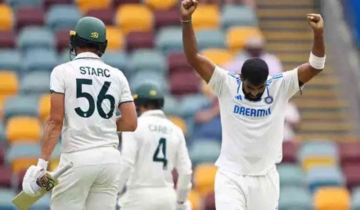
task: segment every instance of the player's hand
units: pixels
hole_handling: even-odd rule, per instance
[[[310,27],[313,29],[314,33],[319,34],[323,34],[324,28],[324,22],[322,16],[319,14],[308,14],[307,17],[307,21]]]
[[[192,15],[196,9],[198,4],[197,0],[183,0],[181,4],[181,10],[182,20],[190,20]]]
[[[39,159],[37,166],[30,166],[28,170],[26,172],[23,181],[22,186],[25,193],[31,196],[36,196],[40,194],[41,188],[37,183],[37,179],[41,178],[42,177],[46,174],[46,170],[47,168],[48,162],[41,159]]]
[[[186,203],[181,204],[177,203],[176,206],[176,210],[191,210],[191,203],[188,201],[184,202]]]

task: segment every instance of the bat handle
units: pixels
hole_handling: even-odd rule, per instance
[[[56,179],[70,168],[74,165],[73,164],[71,161],[70,163],[68,163],[65,165],[59,168],[54,172],[50,175],[52,179],[56,180],[54,179]]]

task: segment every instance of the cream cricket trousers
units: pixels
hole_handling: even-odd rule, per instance
[[[117,149],[108,147],[110,148],[98,148],[79,152],[62,154],[60,160],[60,166],[65,164],[71,161],[74,166],[59,177],[59,183],[53,190],[51,202],[51,210],[115,210],[118,187],[120,160],[120,153]]]
[[[215,185],[215,191],[216,209],[219,210],[278,210],[279,192],[279,175],[275,167],[263,176],[245,176],[239,175],[219,169],[216,176]]]
[[[175,210],[176,204],[176,194],[174,188],[138,188],[136,189],[131,189],[126,192],[119,200],[120,210]]]

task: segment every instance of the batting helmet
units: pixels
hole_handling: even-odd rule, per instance
[[[98,55],[101,56],[103,55],[105,51],[107,46],[106,31],[106,27],[105,25],[100,19],[92,17],[85,17],[81,19],[80,19],[77,24],[76,23],[75,29],[70,31],[70,46],[71,51],[73,51],[78,47],[90,47],[98,49]]]

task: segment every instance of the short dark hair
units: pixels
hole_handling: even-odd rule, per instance
[[[269,74],[269,71],[268,66],[265,61],[259,58],[252,58],[247,60],[246,60],[243,65],[241,71],[242,77],[243,75],[244,80],[248,80],[251,84],[256,85],[262,85],[266,81]]]

